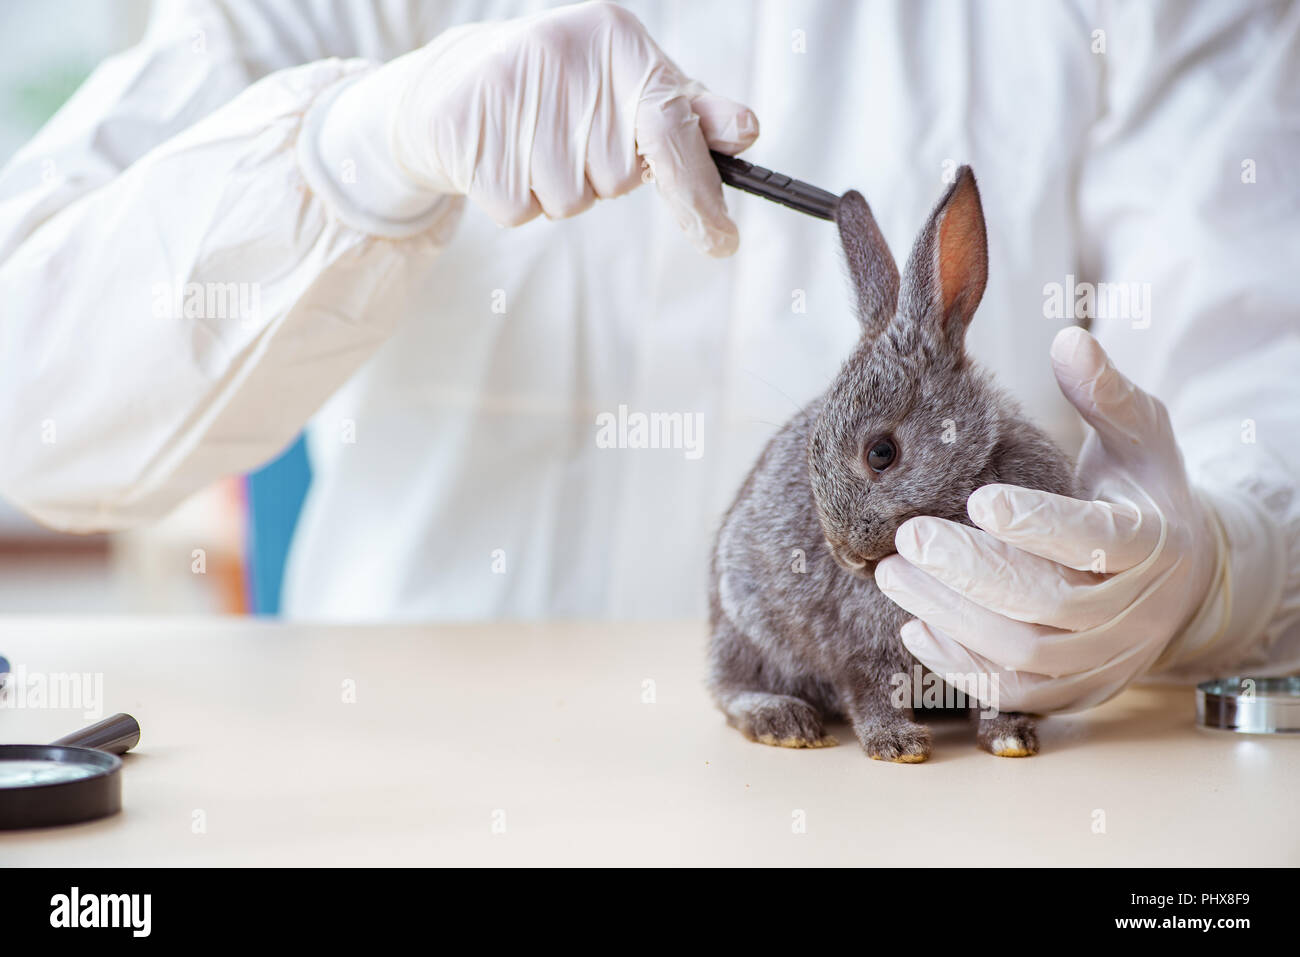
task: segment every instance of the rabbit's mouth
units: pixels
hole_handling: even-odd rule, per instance
[[[836,544],[827,540],[826,545],[836,563],[842,568],[850,573],[864,577],[873,577],[877,561],[884,556],[873,558],[866,557],[846,544]]]

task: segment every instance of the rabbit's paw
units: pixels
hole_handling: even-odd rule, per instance
[[[977,732],[977,745],[984,750],[1001,757],[1024,757],[1036,755],[1039,749],[1034,719],[1025,715],[1016,713],[1007,713],[988,718],[980,719]]]
[[[872,723],[856,730],[863,747],[871,759],[905,763],[921,763],[931,755],[931,732],[926,726],[910,722]]]
[[[728,723],[751,740],[768,745],[789,748],[816,748],[832,746],[838,742],[825,733],[819,713],[813,706],[797,697],[760,692],[745,692],[734,697],[727,708]]]

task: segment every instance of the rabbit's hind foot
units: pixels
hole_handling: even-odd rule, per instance
[[[835,738],[825,733],[820,714],[811,704],[797,697],[764,692],[746,691],[727,696],[724,707],[728,723],[752,741],[772,746],[787,748],[817,748],[833,746],[838,743]]]

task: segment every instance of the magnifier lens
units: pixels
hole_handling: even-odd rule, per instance
[[[76,763],[47,760],[0,760],[0,788],[12,788],[61,783],[90,777],[100,772],[101,768]]]
[[[118,713],[63,737],[49,745],[0,744],[0,832],[35,827],[48,827],[98,819],[118,812],[121,807],[120,771],[123,763],[118,755],[133,748],[139,741],[140,727],[131,715]]]
[[[1229,677],[1200,683],[1196,692],[1197,722],[1204,727],[1241,733],[1268,734],[1300,734],[1300,676],[1282,677]]]

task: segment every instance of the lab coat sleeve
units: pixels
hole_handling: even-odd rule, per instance
[[[408,287],[445,240],[460,208],[451,199],[432,210],[420,233],[385,239],[342,222],[325,197],[311,187],[295,147],[314,102],[372,65],[356,60],[325,59],[279,70],[261,49],[243,49],[225,7],[191,4],[208,23],[162,17],[139,47],[102,65],[68,104],[0,174],[0,473],[0,493],[49,526],[70,531],[110,530],[157,517],[214,478],[259,466],[285,446],[318,407],[390,334]]]
[[[1296,231],[1300,207],[1300,6],[1267,3],[1106,5],[1097,26],[1105,31],[1106,52],[1098,55],[1103,101],[1079,175],[1080,278],[1125,285],[1131,294],[1128,308],[1113,308],[1119,297],[1098,285],[1092,327],[1121,370],[1166,403],[1192,482],[1212,506],[1227,548],[1212,597],[1198,607],[1189,595],[1189,625],[1160,664],[1162,676],[1183,681],[1227,674],[1280,674],[1300,668],[1300,301],[1296,272]]]

